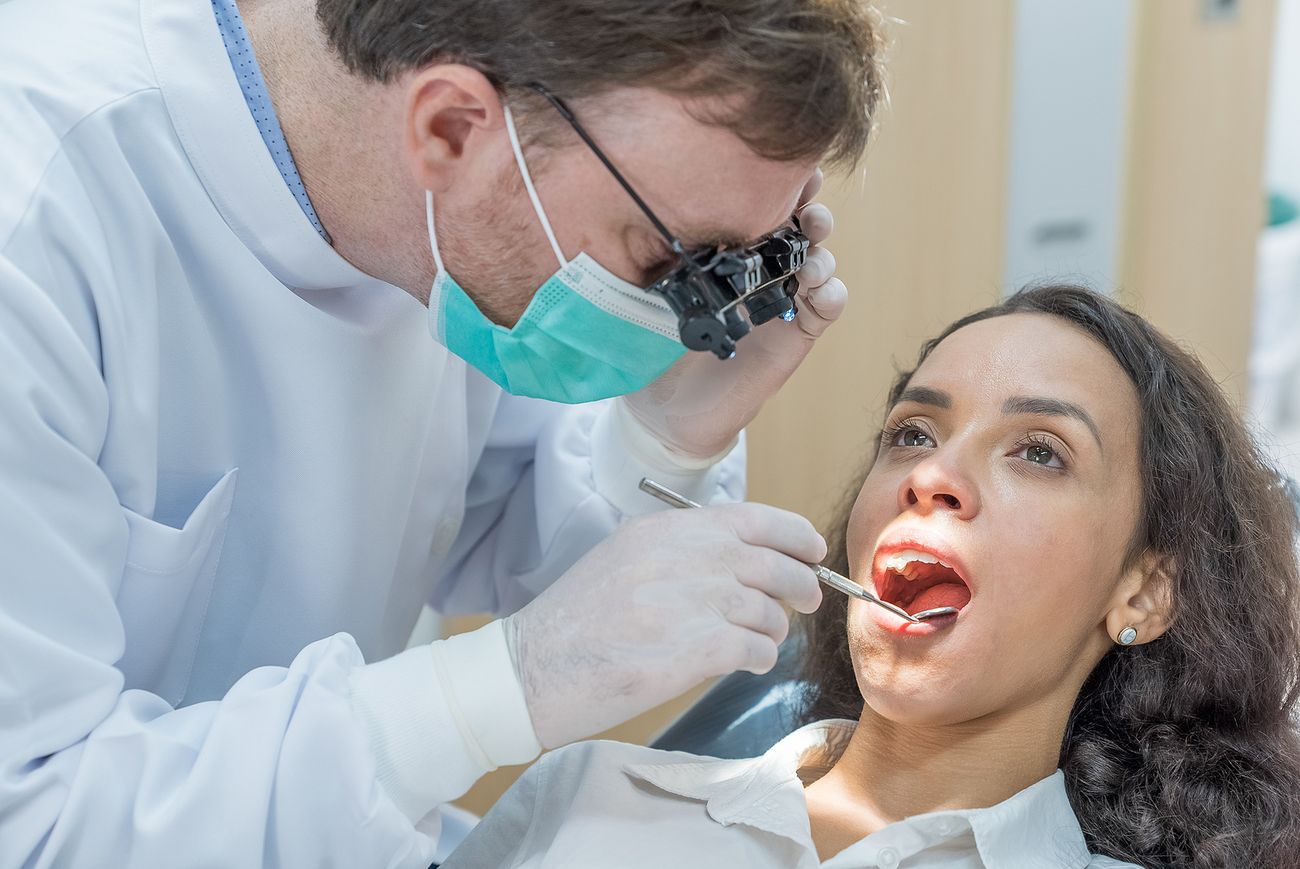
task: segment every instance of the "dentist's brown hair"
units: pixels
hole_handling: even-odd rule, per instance
[[[1280,478],[1253,442],[1233,407],[1200,362],[1140,317],[1106,297],[1082,287],[1055,285],[1027,289],[998,304],[960,319],[922,347],[917,368],[946,337],[971,323],[1017,313],[1047,314],[1075,326],[1107,348],[1136,387],[1141,414],[1142,513],[1129,548],[1130,560],[1152,551],[1172,567],[1173,623],[1165,635],[1145,645],[1112,648],[1092,672],[1075,702],[1059,756],[1069,797],[1091,850],[1148,867],[1256,867],[1282,869],[1300,868],[1300,747],[1294,718],[1300,669],[1300,588],[1295,551],[1296,512]],[[807,720],[860,717],[863,704],[848,651],[845,597],[833,594],[807,623]],[[846,532],[851,499],[832,528],[828,566],[847,575]],[[893,407],[915,370],[900,374],[888,398]]]
[[[461,63],[481,71],[524,114],[539,101],[527,86],[537,81],[565,100],[576,101],[620,88],[647,87],[685,98],[700,98],[691,110],[708,114],[697,119],[731,129],[758,154],[778,161],[822,157],[829,166],[854,165],[865,148],[884,89],[882,16],[863,0],[317,0],[317,16],[331,45],[352,73],[383,82],[432,62]],[[540,118],[572,134],[547,109]]]

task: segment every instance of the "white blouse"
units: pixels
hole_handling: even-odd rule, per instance
[[[839,759],[856,725],[854,721],[830,720],[808,725],[786,737],[760,758],[723,760],[606,741],[578,743],[544,756],[507,792],[445,864],[444,869],[478,869],[482,867],[666,869],[715,869],[719,867],[822,869],[932,869],[1025,869],[1031,867],[1118,869],[1135,865],[1090,853],[1068,799],[1060,771],[990,808],[936,812],[909,818],[876,831],[824,862],[819,860],[811,835],[800,772],[811,781]]]

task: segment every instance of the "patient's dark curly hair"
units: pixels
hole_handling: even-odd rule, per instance
[[[1148,867],[1262,867],[1284,869],[1300,868],[1300,748],[1294,715],[1300,659],[1300,592],[1295,549],[1296,513],[1278,476],[1258,450],[1229,402],[1200,362],[1137,315],[1098,293],[1080,287],[1055,285],[1027,289],[994,306],[962,318],[922,347],[917,366],[948,336],[971,323],[1016,313],[1047,314],[1075,325],[1107,348],[1134,384],[1141,412],[1142,513],[1129,552],[1130,561],[1149,550],[1164,556],[1172,577],[1174,619],[1166,634],[1152,643],[1110,649],[1086,681],[1075,703],[1059,756],[1069,796],[1091,850]],[[805,719],[859,718],[863,704],[846,642],[846,597],[833,595],[805,625],[810,646],[805,674],[810,684]],[[832,531],[831,567],[848,572],[845,538],[850,501]],[[915,371],[902,372],[889,395],[892,407]]]

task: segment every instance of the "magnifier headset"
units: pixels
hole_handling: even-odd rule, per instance
[[[679,264],[645,290],[662,296],[677,317],[680,340],[688,349],[712,352],[721,360],[735,356],[736,343],[754,328],[776,318],[791,322],[797,313],[795,274],[806,260],[811,241],[802,232],[796,215],[791,216],[792,226],[780,228],[749,246],[729,248],[714,246],[690,251],[671,233],[593,140],[564,102],[537,82],[529,86],[547,100],[561,115],[639,207],[676,256]]]

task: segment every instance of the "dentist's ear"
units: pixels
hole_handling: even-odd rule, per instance
[[[1153,552],[1147,552],[1127,571],[1119,583],[1104,620],[1104,627],[1112,642],[1121,645],[1138,645],[1155,640],[1167,631],[1172,621],[1174,567],[1168,558]]]
[[[491,135],[503,125],[503,109],[500,97],[491,82],[478,70],[459,64],[440,64],[425,68],[414,74],[408,88],[406,131],[404,149],[415,182],[422,189],[437,193],[446,189],[458,178],[472,173],[472,162],[490,152],[492,144],[500,148],[505,138]],[[485,147],[474,147],[480,139]]]

